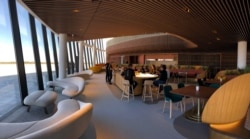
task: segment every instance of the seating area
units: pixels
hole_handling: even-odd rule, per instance
[[[54,88],[57,87],[63,88],[62,93],[62,94],[71,98],[75,97],[76,96],[83,91],[85,83],[85,80],[83,78],[79,77],[68,77],[70,78],[58,79],[54,81],[49,81],[47,82],[47,86]]]
[[[28,106],[27,110],[29,113],[30,108],[32,107],[30,106],[36,106],[43,107],[46,114],[48,114],[47,106],[48,107],[50,105],[55,104],[55,102],[57,98],[57,93],[53,91],[49,91],[39,90],[33,92],[24,99],[24,104]]]
[[[165,112],[166,107],[166,103],[169,103],[169,118],[172,119],[172,114],[173,104],[178,104],[176,108],[180,108],[181,112],[186,111],[187,99],[190,99],[191,105],[188,106],[197,107],[199,115],[197,121],[200,122],[202,114],[202,122],[210,123],[211,127],[211,130],[218,130],[227,133],[225,134],[230,134],[228,129],[223,128],[218,124],[225,124],[233,122],[241,122],[240,128],[246,124],[242,124],[242,120],[245,121],[244,117],[245,117],[249,108],[250,100],[247,94],[249,86],[246,86],[250,78],[250,74],[243,74],[243,75],[235,77],[229,79],[223,84],[208,84],[207,87],[202,87],[202,91],[207,92],[205,91],[211,92],[212,96],[210,97],[205,95],[202,97],[193,97],[183,96],[171,93],[169,92],[172,90],[172,86],[164,83],[164,97],[163,112]],[[148,97],[152,102],[158,99],[159,92],[157,92],[157,99],[153,97],[152,85],[152,80],[144,80],[143,88],[142,93],[142,98],[144,102]],[[215,77],[216,78],[229,75],[229,70],[224,70],[218,72]],[[176,84],[176,88],[181,88],[185,87],[186,82],[180,82]],[[196,120],[196,117],[192,117],[193,111],[192,113],[188,112],[187,114],[189,114],[187,119],[192,120]],[[247,136],[250,132],[245,129],[243,136]],[[203,107],[205,107],[204,111],[202,112]],[[235,129],[234,125],[234,130],[240,129],[238,128]],[[227,119],[231,117],[233,119]],[[203,83],[199,85],[204,85]],[[243,99],[242,97],[246,97]],[[195,101],[199,101],[198,103]],[[218,91],[211,91],[216,90]],[[223,102],[220,101],[223,100]]]
[[[83,92],[85,84],[85,80],[83,76],[92,76],[94,73],[90,70],[82,72],[84,74],[77,74],[82,77],[75,76],[69,77],[62,79],[58,79],[55,81],[48,81],[46,85],[54,89],[32,91],[28,96],[26,96],[23,102],[24,105],[27,106],[27,112],[34,113],[29,111],[33,105],[34,106],[34,110],[39,107],[44,108],[44,111],[48,118],[41,120],[32,121],[28,122],[17,122],[13,123],[3,122],[0,123],[0,138],[7,138],[11,139],[18,138],[39,138],[43,139],[44,138],[63,139],[74,138],[76,139],[83,135],[85,131],[89,126],[90,121],[92,116],[93,108],[93,104],[84,102],[81,100],[72,99]],[[54,110],[48,113],[48,107],[52,106],[53,104]],[[58,95],[69,97],[62,99],[62,97],[58,99]],[[59,87],[60,89],[55,92],[55,87]]]
[[[93,105],[90,103],[84,103],[84,102],[72,99],[67,99],[59,102],[57,106],[57,111],[50,117],[43,120],[37,121],[18,123],[5,123],[1,122],[0,125],[0,138],[3,139],[27,138],[34,139],[71,139],[69,138],[75,139],[79,138],[85,131],[89,125],[92,115],[93,109]]]
[[[1,0],[0,25],[1,30],[0,57],[0,139],[126,139],[250,139],[250,51],[249,47],[250,37],[249,25],[250,9],[250,2],[246,0],[217,0],[213,1],[193,0],[152,0],[144,1],[72,0]]]
[[[104,135],[100,131],[104,125],[110,130],[109,126],[116,126],[111,128],[111,129],[115,130],[111,133],[118,132],[117,130],[123,129],[127,125],[121,124],[121,119],[126,119],[125,123],[128,123],[128,128],[137,132],[142,132],[136,125],[135,123],[148,121],[147,123],[154,127],[152,128],[157,128],[157,131],[161,131],[162,127],[168,130],[174,132],[179,131],[175,135],[180,138],[190,138],[190,136],[183,134],[182,131],[177,128],[172,129],[171,125],[172,126],[181,126],[181,128],[187,128],[181,121],[181,125],[175,125],[178,121],[180,117],[184,117],[183,113],[181,96],[178,101],[172,100],[172,99],[169,94],[170,91],[166,88],[170,85],[173,90],[177,88],[178,84],[175,83],[176,87],[171,83],[165,85],[164,90],[166,98],[162,99],[163,98],[156,99],[156,96],[154,96],[154,101],[142,101],[140,96],[135,96],[133,101],[130,103],[122,103],[119,100],[122,93],[112,85],[107,85],[104,79],[104,74],[102,75],[98,74],[97,78],[92,78],[96,80],[92,84],[92,80],[88,80],[88,91],[87,100],[95,101],[95,105],[99,107],[95,112],[95,119],[92,120],[96,123],[100,123],[95,125],[97,129],[97,135]],[[50,117],[52,118],[59,113],[60,109],[65,109],[65,111],[69,108],[71,112],[71,102],[64,102],[72,100],[78,102],[78,100],[72,99],[68,99],[59,101],[58,106],[58,111]],[[200,131],[195,130],[195,133],[189,133],[192,134],[196,134],[202,138],[207,137],[206,135],[202,136],[198,133]],[[111,112],[104,109],[106,107],[111,107],[116,110]],[[122,127],[116,127],[118,125],[111,122],[117,120],[120,126],[120,123]],[[9,124],[18,125],[19,128],[19,123],[3,123],[4,125]],[[47,138],[53,137],[54,138],[64,138],[60,136],[56,137],[52,136],[44,136]],[[201,123],[189,122],[195,125],[204,125]],[[59,129],[52,133],[54,134],[56,132],[65,132]],[[163,124],[159,126],[159,121],[157,120],[162,120]],[[185,131],[190,132],[194,129],[185,129]],[[179,104],[176,106],[170,104],[175,104],[176,101]],[[149,120],[152,119],[152,115],[154,118],[153,122]],[[25,128],[20,125],[20,130]],[[95,88],[97,84],[99,84],[99,88]],[[187,105],[188,109],[193,105]],[[136,122],[130,118],[136,118]],[[112,93],[108,92],[110,87]],[[67,130],[68,133],[73,131],[72,130]],[[51,118],[47,118],[42,121],[45,121]],[[99,82],[100,78],[104,82]],[[116,100],[114,96],[119,96]],[[40,124],[40,120],[35,122]],[[55,128],[47,127],[50,129],[54,129]],[[85,130],[80,133],[86,132],[86,128]],[[25,121],[22,125],[26,125]],[[103,76],[102,79],[98,76]],[[105,107],[100,107],[101,104]],[[160,130],[156,127],[161,127]],[[41,132],[46,134],[46,131]],[[184,137],[178,135],[182,134]],[[161,136],[160,132],[158,137]],[[101,96],[95,96],[99,94]],[[185,119],[185,122],[189,121]],[[50,125],[54,127],[54,124]],[[43,129],[47,131],[47,128]],[[155,133],[155,130],[151,131]],[[32,137],[38,137],[32,135]],[[77,137],[72,137],[73,138],[79,138]],[[234,88],[236,86],[231,86]],[[60,104],[65,103],[65,105]],[[69,107],[67,105],[70,103]],[[136,117],[141,117],[137,119]],[[35,123],[34,121],[30,123]],[[37,128],[36,128],[38,130],[42,130]],[[109,96],[109,99],[106,97]],[[73,129],[78,128],[74,127]],[[102,90],[100,90],[101,86]],[[2,135],[0,132],[0,136]],[[169,103],[169,105],[166,104]],[[127,121],[129,119],[131,120]],[[140,136],[140,134],[137,135]]]
[[[93,71],[93,73],[100,73],[100,72],[105,70],[105,64],[97,64],[93,66],[89,68],[89,69]]]
[[[81,77],[85,80],[89,80],[93,74],[93,71],[91,70],[86,70],[72,74],[67,75],[67,77]]]
[[[187,83],[188,81],[195,82],[198,80],[196,79],[202,79],[207,77],[207,66],[197,66],[181,65],[176,66],[178,67],[170,66],[169,72],[170,70],[172,80],[175,82],[183,82]]]

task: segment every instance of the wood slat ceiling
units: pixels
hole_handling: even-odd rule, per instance
[[[127,36],[132,35],[158,33],[168,33],[175,34],[193,42],[199,46],[191,51],[233,51],[237,50],[237,42],[243,40],[250,41],[250,0],[19,0],[23,3],[41,19],[46,24],[57,33],[67,33],[72,40],[83,40],[101,38]],[[74,12],[74,10],[78,10],[78,12]],[[163,41],[163,45],[167,45]],[[180,51],[178,48],[176,51]]]

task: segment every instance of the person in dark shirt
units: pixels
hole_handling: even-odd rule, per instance
[[[135,73],[133,69],[132,68],[132,64],[129,64],[127,69],[126,70],[125,69],[123,73],[124,79],[129,81],[131,83],[129,84],[133,86],[133,90],[137,85],[138,83],[136,81],[135,82],[133,78],[135,75]],[[131,88],[130,91],[131,93]]]
[[[146,65],[144,69],[145,71],[145,73],[150,73],[149,67]]]
[[[143,73],[145,73],[145,69],[144,66],[141,66],[140,72]]]
[[[109,63],[107,63],[105,64],[106,74],[106,82],[108,82],[109,70],[108,71],[109,66]]]
[[[107,83],[112,84],[111,82],[112,78],[112,65],[110,63],[106,63],[106,82],[109,82]]]
[[[158,79],[154,80],[153,84],[158,87],[160,83],[161,84],[165,84],[167,80],[167,76],[166,65],[161,65],[160,68],[158,75]]]

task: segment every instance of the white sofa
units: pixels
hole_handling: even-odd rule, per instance
[[[68,75],[67,77],[81,77],[86,80],[91,79],[89,78],[93,75],[93,71],[91,70],[86,70],[76,73]]]
[[[27,105],[28,106],[27,111],[29,112],[31,106],[38,106],[43,107],[46,114],[48,114],[47,106],[48,106],[55,103],[55,102],[57,98],[57,93],[53,91],[38,90],[33,92],[32,93],[25,97],[24,101],[23,101],[25,105]]]
[[[47,86],[54,87],[52,88],[57,87],[65,88],[62,90],[62,94],[71,98],[75,97],[76,96],[83,91],[85,82],[83,78],[79,77],[68,77],[70,78],[58,79],[54,81],[49,81],[47,82]]]
[[[67,100],[60,101],[58,104],[58,109],[55,114],[48,118],[43,120],[37,121],[18,123],[0,123],[0,138],[3,139],[77,139],[82,135],[83,135],[89,124],[92,116],[93,106],[91,103],[86,103],[72,99],[65,99]]]

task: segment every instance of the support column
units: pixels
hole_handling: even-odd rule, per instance
[[[80,43],[79,47],[80,45],[79,52],[79,72],[83,71],[83,45],[84,43],[82,41],[78,43]]]
[[[237,63],[237,67],[238,69],[242,69],[246,68],[247,60],[247,41],[239,41],[238,44],[238,48]]]
[[[59,77],[57,78],[62,79],[66,77],[67,58],[67,34],[59,34]]]
[[[124,56],[121,56],[121,64],[124,64]]]

